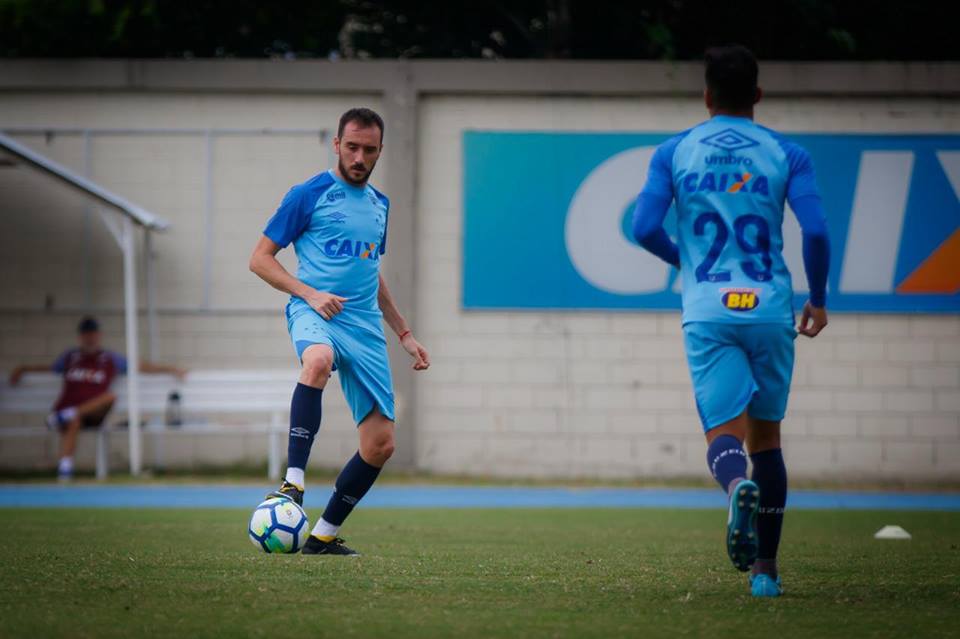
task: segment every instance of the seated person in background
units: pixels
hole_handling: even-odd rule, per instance
[[[81,427],[100,427],[113,405],[116,397],[110,389],[114,377],[127,373],[127,361],[124,356],[101,348],[101,334],[98,322],[93,317],[85,317],[78,326],[79,347],[67,350],[58,357],[52,365],[21,365],[10,374],[10,385],[16,385],[24,373],[52,371],[63,375],[63,383],[60,395],[46,421],[49,428],[61,430],[61,455],[57,473],[61,479],[70,479],[73,474],[73,457],[76,447],[77,436]],[[167,373],[182,378],[187,371],[176,367],[141,361],[140,371],[147,373]]]

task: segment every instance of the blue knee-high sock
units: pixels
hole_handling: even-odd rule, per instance
[[[787,475],[781,448],[758,452],[750,455],[753,466],[752,478],[758,485],[760,492],[760,502],[757,520],[758,544],[758,563],[762,560],[775,560],[781,535],[784,512],[787,496]],[[773,562],[772,566],[774,574],[776,569]]]
[[[322,516],[323,520],[336,526],[340,526],[371,487],[379,475],[381,468],[373,466],[364,461],[358,451],[346,464],[337,478],[334,491]]]
[[[725,492],[729,492],[732,482],[747,477],[747,459],[740,440],[731,435],[720,435],[710,444],[707,451],[707,463],[712,475]]]
[[[315,435],[319,431],[322,413],[322,396],[323,390],[298,383],[294,391],[291,403],[290,418],[290,426],[288,438],[288,467],[304,469],[307,463]]]

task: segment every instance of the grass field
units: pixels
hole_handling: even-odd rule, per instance
[[[364,557],[344,558],[264,555],[245,538],[246,512],[231,510],[4,510],[0,511],[7,526],[0,605],[0,636],[5,637],[308,637],[687,637],[824,637],[957,637],[960,633],[960,516],[956,513],[789,512],[781,562],[787,594],[779,600],[753,600],[746,591],[745,578],[730,567],[721,550],[723,511],[653,510],[357,510],[344,533]],[[900,523],[915,535],[911,542],[876,542],[871,535],[885,523]]]

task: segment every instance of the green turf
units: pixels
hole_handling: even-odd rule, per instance
[[[744,577],[731,568],[722,553],[722,511],[626,510],[358,510],[343,533],[366,555],[359,558],[264,555],[245,538],[246,513],[234,510],[5,510],[1,510],[7,548],[1,561],[4,585],[0,591],[0,637],[264,637],[272,639],[341,637],[514,637],[732,637],[784,639],[790,637],[957,637],[960,628],[960,515],[952,513],[789,512],[781,562],[788,594],[779,600],[753,600],[747,593]],[[874,541],[871,534],[885,523],[900,523],[915,535],[911,542]]]

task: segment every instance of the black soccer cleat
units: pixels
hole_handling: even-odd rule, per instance
[[[323,541],[315,536],[311,535],[306,542],[301,550],[302,554],[317,555],[324,555],[360,556],[358,552],[348,547],[344,544],[344,540],[338,537],[328,542]]]
[[[267,499],[274,498],[282,498],[289,499],[295,502],[297,505],[302,507],[303,503],[304,490],[292,483],[284,480],[278,490],[270,493],[266,496]]]

